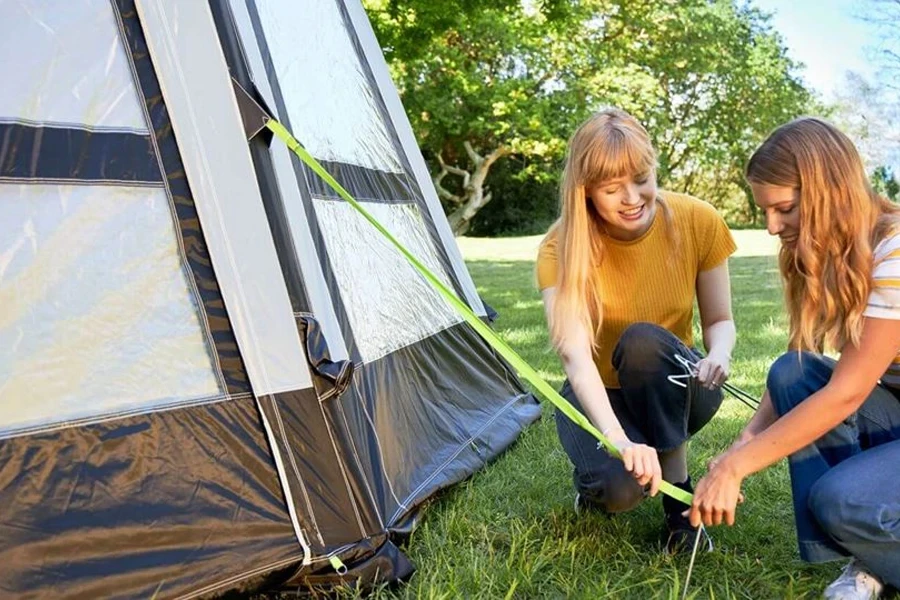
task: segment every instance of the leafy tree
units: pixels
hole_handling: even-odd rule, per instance
[[[837,93],[832,109],[832,118],[841,129],[851,137],[863,157],[868,172],[874,172],[878,167],[900,169],[900,100],[895,92],[877,79],[872,81],[856,73],[849,73]]]
[[[874,61],[881,68],[880,77],[883,81],[884,85],[896,91],[900,91],[900,0],[865,0],[857,6],[859,18],[873,25],[877,36],[873,44]]]
[[[770,29],[769,16],[751,7],[726,0],[686,0],[671,2],[649,0],[641,3],[622,3],[633,10],[621,10],[610,17],[610,26],[623,28],[622,38],[630,41],[619,49],[616,64],[621,65],[603,72],[612,89],[608,96],[647,125],[660,153],[660,180],[663,185],[705,198],[725,211],[730,220],[743,221],[754,219],[755,208],[743,182],[742,169],[751,152],[772,128],[808,110],[813,98],[796,77],[797,66],[787,56],[782,39]]]
[[[793,74],[797,66],[787,58],[782,40],[770,30],[768,16],[734,0],[556,0],[542,3],[531,0],[452,0],[444,4],[421,0],[365,0],[422,148],[431,163],[435,183],[456,233],[466,232],[475,214],[492,198],[488,177],[494,164],[505,157],[518,156],[526,166],[517,179],[534,177],[538,183],[555,181],[566,139],[577,123],[602,105],[616,105],[630,111],[649,128],[660,153],[660,181],[665,185],[702,196],[722,207],[736,204],[732,218],[748,220],[754,215],[742,185],[741,168],[752,149],[770,129],[806,110],[812,98]]]
[[[418,140],[432,166],[435,184],[455,233],[465,233],[476,213],[493,198],[485,182],[492,167],[501,158],[514,154],[541,157],[561,154],[573,117],[582,116],[565,83],[566,47],[571,44],[559,23],[566,19],[552,4],[523,6],[518,0],[477,2],[465,0],[443,3],[416,0],[388,1],[369,0],[366,5],[387,56]]]
[[[887,197],[893,201],[900,201],[900,183],[897,179],[891,168],[883,165],[875,169],[872,176],[872,181],[874,189],[879,193]]]

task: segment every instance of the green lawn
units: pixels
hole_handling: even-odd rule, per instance
[[[680,598],[689,557],[667,558],[660,553],[662,511],[659,498],[647,501],[635,511],[610,518],[599,515],[575,516],[569,463],[557,441],[551,407],[545,404],[544,418],[526,431],[512,448],[493,464],[432,502],[405,550],[419,568],[408,585],[376,591],[376,598]],[[785,462],[749,479],[744,486],[748,501],[739,508],[737,527],[712,529],[717,551],[698,556],[690,587],[690,598],[816,598],[837,573],[838,565],[812,567],[798,560]],[[512,260],[510,256],[532,256],[535,238],[515,238],[507,240],[483,240],[490,248],[479,253],[478,240],[463,240],[463,254],[482,258],[467,263],[481,295],[500,313],[497,331],[556,387],[563,381],[561,366],[549,348],[540,299],[534,288],[531,260]],[[738,337],[731,382],[755,394],[760,394],[768,364],[784,349],[786,333],[777,268],[762,232],[754,232],[730,264]],[[751,414],[747,407],[729,398],[713,421],[691,443],[691,471],[696,479],[709,458],[726,447]],[[502,260],[483,260],[488,256],[504,256]]]

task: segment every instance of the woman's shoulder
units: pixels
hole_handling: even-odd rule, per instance
[[[559,235],[559,230],[558,223],[554,223],[545,234],[538,245],[538,251],[537,258],[538,262],[550,260],[555,261],[558,255]]]
[[[877,263],[890,256],[896,257],[900,256],[900,220],[889,228],[883,238],[877,242],[873,251],[873,260]]]
[[[542,238],[539,244],[539,250],[549,247],[550,248],[554,248],[558,245],[559,229],[559,223],[555,222],[547,231]]]
[[[708,202],[692,195],[664,190],[660,190],[659,194],[668,207],[672,210],[676,222],[687,223],[694,223],[698,221],[704,224],[713,224],[723,220],[716,208]]]
[[[716,210],[709,202],[689,194],[660,189],[658,194],[675,210],[680,210],[692,212],[697,211],[701,211]]]

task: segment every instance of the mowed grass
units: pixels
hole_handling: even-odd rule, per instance
[[[571,467],[557,439],[551,405],[544,402],[543,418],[525,431],[517,443],[491,465],[433,500],[404,550],[419,568],[408,584],[375,590],[375,598],[681,598],[689,556],[667,557],[661,553],[662,508],[659,498],[648,500],[634,511],[611,518],[600,515],[577,516],[574,511]],[[739,508],[737,526],[713,528],[716,552],[698,555],[689,588],[689,598],[817,598],[838,572],[838,565],[810,566],[798,560],[787,469],[785,461],[745,481],[746,503]],[[467,263],[482,297],[501,314],[494,328],[555,387],[564,381],[561,365],[549,346],[540,298],[533,285],[533,237],[504,240],[485,240],[488,250],[467,239],[461,245],[466,257],[479,256]],[[763,232],[749,232],[730,266],[738,339],[730,382],[756,395],[761,394],[768,365],[785,349],[786,331],[777,266]],[[690,469],[696,481],[709,459],[728,446],[752,413],[734,398],[727,398],[714,420],[690,442]],[[494,251],[503,259],[488,260]],[[528,261],[508,258],[525,255]]]

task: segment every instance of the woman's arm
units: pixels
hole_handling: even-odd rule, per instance
[[[727,260],[718,266],[698,274],[696,286],[697,297],[704,342],[708,355],[698,363],[698,381],[709,389],[714,389],[722,384],[728,377],[732,351],[735,345],[736,333],[732,316],[730,282]]]
[[[662,477],[657,455],[655,449],[645,445],[633,443],[628,437],[612,409],[606,389],[593,358],[593,347],[591,339],[584,327],[572,321],[564,327],[565,337],[557,349],[570,385],[589,419],[620,450],[626,469],[633,474],[641,485],[650,484],[650,495],[656,495]],[[555,296],[555,288],[546,288],[542,292],[548,323],[552,314],[552,307]]]
[[[735,504],[743,478],[764,468],[808,445],[835,427],[860,407],[900,350],[900,320],[866,318],[859,346],[846,345],[828,384],[747,442],[722,456],[697,487],[691,512],[691,523],[719,524],[723,521],[733,525]]]

